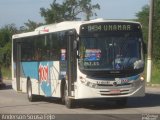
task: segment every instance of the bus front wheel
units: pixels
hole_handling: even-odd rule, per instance
[[[35,97],[32,93],[32,87],[31,82],[32,81],[28,80],[27,85],[27,93],[28,99],[31,103],[32,102],[34,101],[34,97]]]
[[[64,102],[66,106],[66,107],[70,109],[74,107],[74,99],[73,99],[68,96],[68,92],[67,85],[65,85],[64,88]]]

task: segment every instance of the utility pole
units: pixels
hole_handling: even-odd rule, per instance
[[[150,5],[149,20],[149,24],[148,39],[148,48],[147,63],[147,82],[151,82],[152,68],[152,48],[153,34],[153,15],[154,9],[153,11],[154,7],[154,0],[150,0]]]

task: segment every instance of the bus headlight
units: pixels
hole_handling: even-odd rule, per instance
[[[144,81],[145,79],[142,75],[140,78],[141,81]]]

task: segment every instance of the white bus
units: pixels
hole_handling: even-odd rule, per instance
[[[144,67],[144,44],[142,36],[142,31],[140,23],[127,21],[115,20],[111,20],[95,19],[97,20],[85,21],[68,21],[39,27],[32,32],[13,35],[12,46],[12,85],[14,90],[21,92],[27,93],[29,101],[33,101],[36,95],[40,95],[50,97],[60,98],[68,108],[72,108],[74,106],[74,102],[79,99],[91,99],[98,98],[111,99],[115,100],[118,104],[125,105],[128,97],[141,97],[145,95],[145,83],[143,75]]]

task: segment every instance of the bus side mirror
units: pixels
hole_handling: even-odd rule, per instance
[[[146,43],[143,42],[143,50],[144,54],[147,54],[147,47]]]
[[[79,42],[76,40],[74,40],[73,47],[76,52],[77,50],[76,54],[78,59],[79,59]]]
[[[73,48],[76,49],[77,49],[77,41],[75,39],[73,43]]]
[[[75,30],[70,30],[68,33],[69,39],[72,39],[73,43],[73,49],[77,49],[77,40],[76,39],[77,35]]]

